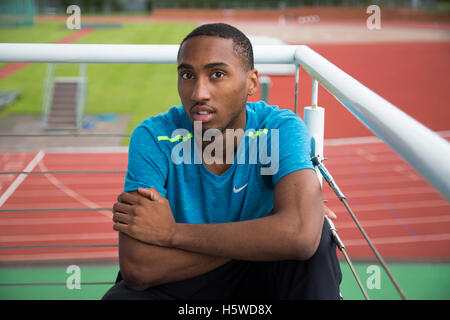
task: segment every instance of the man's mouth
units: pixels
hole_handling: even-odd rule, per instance
[[[211,107],[203,105],[198,105],[200,106],[195,106],[192,110],[193,116],[193,120],[196,121],[206,122],[210,121],[213,117],[215,113],[215,112]]]
[[[207,122],[211,120],[214,114],[215,113],[210,112],[203,111],[199,112],[194,113],[194,120],[196,121]]]

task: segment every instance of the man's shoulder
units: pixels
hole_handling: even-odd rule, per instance
[[[269,129],[274,128],[278,128],[284,124],[293,123],[301,123],[303,122],[301,118],[290,110],[288,109],[282,109],[278,106],[274,105],[269,105],[263,101],[256,102],[247,102],[247,111],[253,113],[254,117],[256,120],[256,125],[260,127],[265,127]]]

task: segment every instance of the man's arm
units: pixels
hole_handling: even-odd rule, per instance
[[[290,173],[279,180],[275,187],[274,194],[274,207],[271,215],[259,219],[237,222],[213,224],[191,224],[175,223],[168,201],[160,195],[153,189],[152,201],[127,194],[121,194],[122,202],[129,202],[116,208],[114,229],[125,233],[131,237],[147,243],[161,246],[181,249],[208,255],[226,257],[234,259],[268,261],[294,259],[302,260],[310,258],[315,252],[320,240],[324,214],[322,200],[322,194],[319,182],[313,170],[301,170]]]
[[[158,285],[188,279],[208,272],[230,261],[230,259],[210,256],[173,248],[167,248],[143,243],[119,232],[119,261],[121,274],[127,286],[132,289],[137,290],[143,290]]]
[[[180,281],[200,275],[212,270],[230,261],[230,259],[212,256],[196,253],[174,248],[167,248],[144,243],[132,238],[119,231],[119,261],[121,274],[127,286],[132,289],[137,290],[143,290],[150,287],[171,282]],[[137,191],[133,191],[132,194],[138,195]]]
[[[320,240],[324,214],[321,188],[314,170],[301,170],[290,173],[279,180],[275,187],[274,194],[274,207],[271,215],[259,219],[237,222],[217,224],[176,224],[169,246],[206,254],[214,254],[235,259],[263,261],[286,260],[292,259],[299,260],[309,259],[315,252]]]

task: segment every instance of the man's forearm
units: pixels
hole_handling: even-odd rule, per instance
[[[114,229],[129,236],[142,246],[146,243],[162,247],[174,248],[209,256],[243,260],[265,261],[288,260],[292,259],[303,260],[309,259],[315,252],[320,242],[324,211],[322,203],[322,191],[314,170],[299,170],[286,175],[277,182],[274,191],[274,202],[272,214],[264,217],[245,221],[210,224],[198,224],[176,223],[173,216],[168,200],[160,195],[155,189],[149,189],[148,199],[135,194],[123,193],[118,197],[119,202],[114,205]],[[141,263],[150,253],[142,250],[144,254],[133,253],[144,271],[137,274],[149,274],[145,268],[151,268],[151,264]],[[121,252],[126,249],[124,245],[120,245]],[[160,261],[169,261],[166,256]],[[130,250],[138,246],[129,246]],[[182,263],[176,266],[183,267]]]
[[[190,252],[184,250],[172,248],[167,248],[146,244],[131,238],[124,234],[119,233],[119,259],[121,272],[127,286],[136,290],[141,290],[158,285],[188,279],[208,272],[230,261],[230,259]]]
[[[171,241],[171,247],[212,255],[212,254],[242,260],[269,261],[295,259],[302,260],[310,258],[314,253],[320,240],[320,230],[307,224],[299,224],[290,220],[289,216],[276,214],[252,220],[237,222],[214,224],[177,224],[176,231]],[[323,215],[318,215],[317,219],[322,221],[317,224],[323,225]]]
[[[185,224],[175,223],[168,238],[168,246],[205,254],[215,255],[244,260],[266,261],[287,260],[291,259],[302,260],[308,259],[315,253],[320,241],[324,215],[324,211],[322,203],[322,191],[314,170],[299,170],[286,175],[279,180],[274,189],[274,204],[272,214],[258,219],[236,222],[213,224]]]

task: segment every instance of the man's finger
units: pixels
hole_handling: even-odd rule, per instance
[[[132,205],[139,203],[139,202],[141,198],[139,195],[136,195],[129,192],[124,192],[120,194],[117,199],[119,203],[124,203]]]
[[[113,213],[120,212],[118,213],[130,214],[132,213],[133,207],[130,205],[125,203],[117,202],[113,205]]]
[[[139,194],[151,200],[153,200],[153,193],[151,189],[152,188],[138,188],[138,190],[137,190]]]
[[[113,222],[117,223],[128,224],[130,224],[129,223],[131,219],[130,215],[117,212],[115,212],[113,216]]]
[[[122,232],[126,234],[128,234],[128,225],[120,223],[121,222],[117,222],[113,224],[113,230]]]

